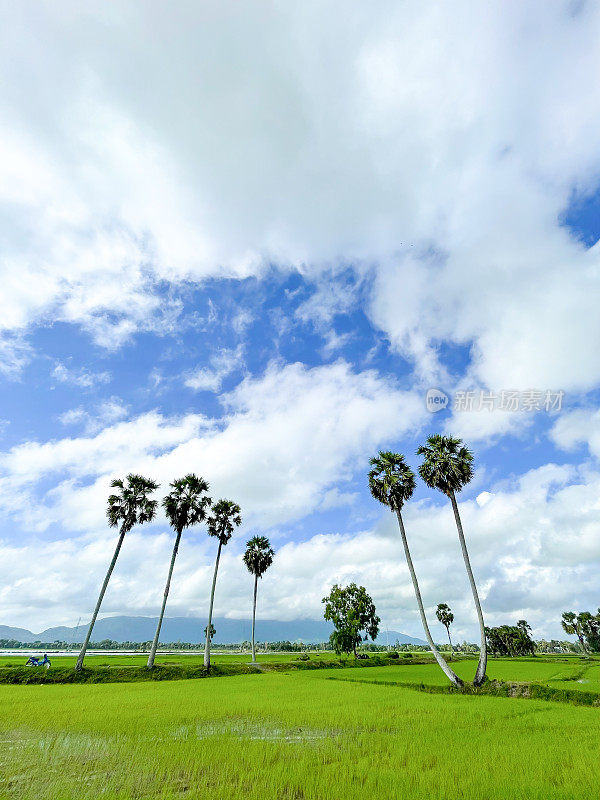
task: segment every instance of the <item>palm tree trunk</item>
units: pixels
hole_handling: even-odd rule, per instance
[[[449,642],[451,649],[451,659],[453,656],[453,648],[450,634],[449,627],[447,627],[447,631]]]
[[[206,639],[204,659],[204,667],[208,669],[210,666],[210,656],[211,634],[212,617],[215,589],[222,544],[221,540],[219,543],[216,560],[212,585],[207,629],[206,634]]]
[[[167,600],[169,594],[172,575],[181,537],[183,531],[178,531],[173,549],[167,580],[165,587],[163,601],[154,638],[147,664],[148,669],[153,669],[162,624]]]
[[[487,661],[487,650],[484,619],[475,581],[473,576],[461,522],[459,511],[454,492],[451,492],[450,496],[458,532],[459,539],[462,551],[466,569],[470,583],[479,621],[480,633],[480,653],[479,660],[474,681],[474,686],[480,686],[484,681],[486,677]]]
[[[257,592],[257,587],[258,575],[255,575],[253,602],[252,630],[252,663],[256,662],[255,645],[255,616],[256,612]]]
[[[109,567],[102,586],[97,602],[87,633],[86,637],[78,657],[75,669],[77,671],[82,671],[84,660],[86,652],[91,636],[107,587],[115,565],[125,536],[125,531],[122,530],[119,536],[117,544]]]
[[[448,665],[446,661],[438,651],[433,641],[427,621],[420,591],[417,578],[410,553],[403,521],[400,510],[396,511],[406,559],[412,580],[413,586],[425,634],[431,650],[437,662],[444,673],[456,688],[461,688],[464,686],[463,682]]]

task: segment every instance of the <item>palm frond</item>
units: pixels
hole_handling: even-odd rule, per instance
[[[394,511],[399,511],[414,492],[416,485],[414,473],[406,463],[403,455],[387,451],[380,451],[379,455],[370,459],[371,469],[368,474],[369,488],[374,498]]]
[[[247,542],[246,550],[243,556],[243,561],[250,572],[260,578],[271,565],[275,554],[267,537],[261,536],[255,536]]]
[[[423,457],[423,461],[419,468],[419,474],[425,483],[431,488],[437,489],[448,495],[459,491],[470,482],[473,476],[473,455],[463,444],[460,439],[439,434],[435,434],[427,438],[427,443],[417,448],[417,454]]]

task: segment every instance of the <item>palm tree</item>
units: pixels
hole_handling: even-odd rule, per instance
[[[153,669],[162,624],[176,558],[183,530],[204,520],[211,501],[207,494],[210,486],[204,479],[193,474],[189,474],[182,478],[174,481],[170,484],[171,492],[163,499],[162,504],[167,517],[176,534],[162,605],[152,646],[147,665],[148,669]]]
[[[435,434],[427,438],[427,444],[418,448],[417,453],[425,458],[419,469],[420,476],[429,487],[437,489],[447,495],[451,501],[466,569],[470,583],[480,625],[480,654],[474,682],[475,687],[481,685],[486,678],[487,654],[485,627],[481,605],[472,571],[455,494],[472,480],[473,472],[472,465],[473,455],[463,444],[461,439]]]
[[[450,634],[450,625],[454,620],[454,616],[449,606],[445,602],[437,605],[436,614],[437,618],[442,625],[446,628],[451,650],[451,658],[453,655],[453,647]]]
[[[249,572],[254,575],[253,613],[252,614],[252,663],[256,662],[255,643],[255,621],[258,578],[262,578],[263,575],[273,562],[274,552],[270,545],[268,538],[261,536],[255,536],[247,542],[246,550],[243,556],[243,560]]]
[[[120,527],[120,532],[116,547],[110,564],[83,644],[75,668],[78,672],[82,669],[86,652],[102,601],[119,554],[125,535],[136,525],[152,521],[156,514],[158,501],[149,499],[150,494],[159,488],[159,484],[140,475],[129,473],[124,480],[116,479],[111,482],[111,488],[118,489],[118,493],[109,496],[108,501],[107,515],[110,527]]]
[[[208,534],[218,538],[219,542],[211,591],[205,650],[204,659],[204,666],[208,669],[210,665],[210,653],[212,622],[212,615],[216,582],[220,557],[222,546],[227,544],[235,527],[241,524],[240,506],[231,501],[222,499],[213,505],[212,512],[208,520]]]
[[[464,684],[449,666],[437,649],[431,635],[425,613],[417,578],[410,553],[401,512],[403,505],[413,494],[415,487],[415,476],[402,455],[387,451],[380,451],[378,456],[370,459],[371,469],[368,476],[370,490],[373,497],[396,513],[405,554],[425,634],[431,650],[440,667],[451,682],[458,688],[462,688]]]

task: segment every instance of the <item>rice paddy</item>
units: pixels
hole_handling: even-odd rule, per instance
[[[396,685],[392,682],[440,683],[435,665],[402,665],[364,670],[322,670],[278,672],[202,680],[89,685],[0,686],[0,797],[6,800],[35,798],[199,798],[259,800],[336,800],[359,795],[392,798],[574,799],[595,796],[600,780],[600,709],[553,702],[482,696],[433,695]],[[578,659],[552,662],[524,660],[490,662],[489,676],[588,687],[599,680],[600,661],[586,664]],[[457,662],[458,672],[472,678],[475,662]]]

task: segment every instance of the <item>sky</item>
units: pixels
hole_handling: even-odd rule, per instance
[[[330,585],[355,581],[371,592],[384,627],[423,638],[395,518],[370,497],[366,480],[369,458],[383,448],[403,453],[416,470],[418,446],[435,431],[460,436],[475,454],[475,476],[458,500],[487,625],[529,620],[536,638],[563,638],[559,615],[600,606],[600,244],[600,6],[583,0],[551,3],[337,2],[38,2],[5,5],[0,33],[0,328],[0,623],[40,629],[88,619],[117,537],[104,518],[110,480],[136,471],[160,482],[159,500],[174,479],[192,471],[209,480],[212,497],[238,501],[244,520],[222,557],[214,611],[218,616],[249,617],[253,581],[240,560],[248,537],[268,535],[277,554],[260,587],[258,617],[271,619],[320,618]],[[454,637],[477,641],[476,617],[449,502],[420,483],[403,516],[435,637],[446,635],[433,616],[437,602],[447,602],[455,612]],[[127,535],[101,614],[157,615],[174,535],[161,515]],[[200,525],[184,533],[167,610],[169,616],[206,616],[216,546]]]

